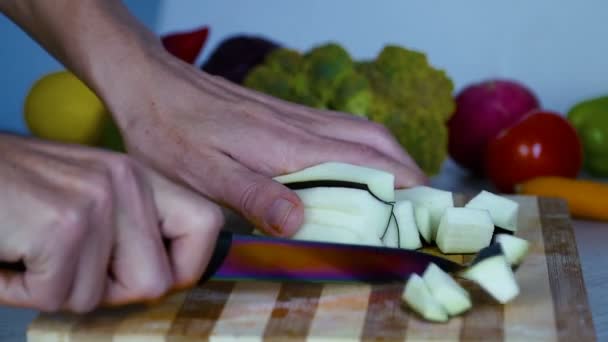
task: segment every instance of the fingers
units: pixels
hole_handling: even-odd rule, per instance
[[[304,218],[303,205],[296,194],[283,185],[273,181],[270,177],[258,174],[245,167],[241,164],[224,155],[219,155],[208,161],[213,167],[208,166],[208,172],[202,171],[199,177],[189,180],[196,188],[204,189],[207,194],[222,203],[241,213],[246,219],[260,229],[271,235],[286,237],[292,236],[300,227]],[[212,172],[211,169],[218,169],[222,172]]]
[[[329,129],[330,125],[323,125],[319,127],[319,133],[327,137],[344,140],[349,142],[367,145],[373,148],[391,158],[392,158],[422,175],[423,173],[412,158],[403,148],[385,126],[374,122],[368,121],[354,120],[348,117],[339,119],[340,124],[338,129]]]
[[[42,311],[56,311],[64,306],[72,288],[78,259],[78,246],[83,240],[85,233],[80,215],[72,213],[63,213],[54,220],[56,224],[53,231],[53,243],[49,243],[49,238],[43,240],[29,237],[27,242],[20,246],[23,252],[14,252],[11,258],[3,257],[5,261],[16,261],[23,257],[26,268],[25,273],[0,271],[0,303],[14,306],[36,308]],[[3,245],[5,252],[10,249]],[[57,248],[52,245],[58,245],[62,248]]]
[[[76,312],[83,313],[93,310],[103,299],[111,254],[113,241],[114,211],[112,198],[110,196],[105,200],[98,201],[92,210],[88,220],[89,228],[83,244],[82,252],[78,259],[74,282],[65,309]],[[107,194],[112,195],[111,190]]]
[[[116,192],[116,207],[114,249],[111,262],[111,273],[106,285],[105,303],[114,305],[158,298],[173,286],[173,277],[169,260],[164,247],[161,234],[158,229],[159,219],[153,199],[152,191],[139,172],[127,158],[119,162],[115,162],[112,167],[114,187]]]
[[[313,165],[328,161],[334,161],[347,163],[380,169],[395,175],[395,186],[398,188],[409,187],[425,183],[427,178],[417,168],[413,168],[385,155],[374,148],[368,145],[350,142],[328,138],[324,138],[309,144],[309,148],[305,149],[298,157],[300,161],[308,165]]]
[[[175,283],[175,287],[180,288],[190,286],[200,279],[212,255],[218,235],[224,221],[223,215],[219,207],[206,199],[181,186],[176,185],[161,176],[149,171],[147,175],[149,181],[152,186],[161,224],[160,228],[165,238],[170,240],[169,252]]]

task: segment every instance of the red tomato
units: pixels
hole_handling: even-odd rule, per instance
[[[515,185],[523,181],[540,176],[558,176],[575,178],[582,166],[582,147],[578,136],[572,125],[563,117],[555,113],[543,111],[534,111],[524,117],[514,125],[504,130],[494,139],[490,143],[486,151],[486,171],[488,176],[500,192],[511,193],[515,191]]]

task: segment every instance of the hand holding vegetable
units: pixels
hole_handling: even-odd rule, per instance
[[[51,2],[40,0],[26,2],[0,1],[0,9],[29,32],[93,90],[102,99],[116,120],[130,153],[168,175],[217,201],[234,208],[262,229],[280,235],[292,235],[302,223],[303,209],[297,196],[282,185],[272,181],[271,177],[330,160],[372,166],[397,174],[396,185],[401,187],[418,184],[426,180],[424,175],[383,126],[342,114],[319,111],[291,104],[239,87],[207,74],[169,54],[155,35],[135,20],[119,0],[60,0]]]
[[[141,69],[155,70],[131,93],[138,93],[127,101],[113,104],[113,112],[117,112],[129,152],[167,174],[225,205],[235,209],[262,230],[275,235],[290,236],[299,228],[303,219],[303,207],[299,198],[286,187],[272,180],[272,177],[288,173],[327,161],[338,161],[361,165],[369,165],[395,174],[397,187],[411,186],[425,181],[424,175],[383,126],[362,119],[338,113],[320,111],[287,103],[240,87],[222,79],[201,73],[191,66],[171,58],[145,60]],[[132,67],[131,71],[136,72],[140,67]]]
[[[155,298],[164,294],[168,289],[189,285],[198,280],[205,269],[222,223],[222,214],[217,206],[186,189],[174,184],[137,162],[123,155],[83,147],[50,143],[0,134],[0,236],[0,262],[9,263],[24,262],[25,272],[8,272],[0,268],[0,304],[35,308],[45,311],[63,309],[80,312],[88,311],[102,304],[115,304]]]

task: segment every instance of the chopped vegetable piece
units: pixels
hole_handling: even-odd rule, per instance
[[[508,262],[512,265],[519,265],[523,260],[527,254],[529,249],[529,242],[524,239],[508,234],[497,234],[495,237],[495,241],[500,244],[503,252]]]
[[[400,201],[395,203],[393,210],[399,233],[399,247],[406,249],[417,249],[422,247],[420,236],[416,222],[413,203],[409,201]]]
[[[416,219],[416,223],[418,230],[420,234],[428,244],[432,242],[431,236],[432,230],[431,232],[430,214],[429,209],[423,206],[415,205],[414,210],[415,217]]]
[[[301,227],[294,235],[292,238],[298,240],[314,241],[336,243],[376,246],[382,246],[380,239],[374,236],[363,236],[355,231],[353,230],[340,227],[324,226],[305,223]]]
[[[512,200],[489,192],[484,190],[468,202],[465,206],[465,208],[479,209],[484,209],[489,212],[495,226],[511,231],[517,231],[517,223],[519,207],[518,203]]]
[[[328,162],[317,165],[292,173],[273,178],[279,182],[285,184],[297,182],[318,181],[326,180],[333,181],[344,181],[363,184],[367,185],[370,192],[385,202],[393,202],[395,198],[394,189],[394,175],[390,173],[375,169],[350,164],[335,162]]]
[[[490,244],[494,230],[494,226],[488,211],[484,210],[465,208],[447,208],[442,218],[438,231],[436,241],[438,247],[444,253],[475,253],[479,251]]]
[[[381,236],[382,241],[386,247],[395,248],[399,248],[399,238],[400,240],[399,232],[396,221],[394,215],[392,215],[388,226],[386,231],[383,236]]]
[[[414,274],[408,279],[402,298],[408,305],[412,309],[423,317],[428,320],[438,322],[446,322],[448,319],[448,315],[444,308],[441,305],[432,295],[423,279],[418,274]]]
[[[505,256],[503,255],[496,255],[481,260],[460,274],[464,278],[473,281],[483,288],[489,294],[499,302],[503,304],[508,302],[515,298],[519,293],[519,287],[517,283],[513,272]]]
[[[454,206],[452,192],[437,189],[426,186],[417,186],[407,189],[395,190],[395,197],[396,201],[408,200],[413,202],[416,205],[428,208],[430,214],[431,232],[430,240],[434,240],[437,232],[438,227],[445,209]]]
[[[442,270],[435,264],[430,264],[424,272],[422,277],[430,291],[432,295],[445,309],[452,316],[460,314],[468,310],[472,307],[472,304],[469,293],[463,288],[448,274]]]
[[[359,230],[359,234],[366,235],[369,233],[379,238],[384,234],[391,215],[392,205],[383,202],[377,199],[368,192],[363,190],[346,188],[310,188],[295,191],[304,204],[305,211],[312,208],[327,210],[331,212],[339,212],[349,215],[354,215],[359,218],[361,222],[355,226],[365,230],[365,232]],[[317,218],[317,223],[325,219]],[[356,227],[346,227],[353,229]],[[333,219],[329,216],[328,220]]]

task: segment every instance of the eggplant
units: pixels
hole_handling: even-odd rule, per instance
[[[397,201],[408,200],[414,203],[415,205],[427,208],[430,214],[430,223],[431,229],[430,236],[423,236],[428,243],[434,241],[442,216],[447,208],[454,207],[453,196],[451,192],[437,189],[426,186],[418,186],[407,189],[395,190],[395,200]]]
[[[495,226],[509,231],[514,232],[517,230],[519,204],[512,200],[489,192],[484,190],[469,201],[465,206],[467,208],[487,210],[489,213]]]
[[[409,201],[398,201],[393,207],[393,213],[395,218],[399,239],[399,247],[405,249],[417,249],[422,247],[419,231],[417,226],[413,204]]]
[[[319,187],[338,187],[353,188],[369,191],[373,196],[386,203],[394,202],[395,198],[394,181],[394,176],[390,173],[375,169],[350,164],[335,162],[327,162],[310,167],[288,174],[280,176],[274,178],[274,180],[292,188],[297,189]]]
[[[497,234],[494,238],[495,242],[501,246],[503,253],[508,261],[511,265],[516,266],[520,265],[523,260],[527,254],[529,249],[529,242],[524,239],[515,236],[510,234]]]
[[[434,298],[442,305],[449,315],[453,316],[458,315],[468,310],[472,307],[472,302],[469,293],[450,276],[436,265],[431,263],[424,272],[422,277]]]
[[[409,277],[402,295],[402,300],[414,311],[427,320],[437,322],[448,322],[448,313],[443,307],[432,295],[424,280],[418,274],[414,274]]]
[[[489,294],[500,303],[504,304],[515,298],[519,293],[519,287],[512,269],[504,255],[501,253],[488,257],[480,257],[478,262],[474,262],[473,265],[461,273],[461,276],[476,283]]]

